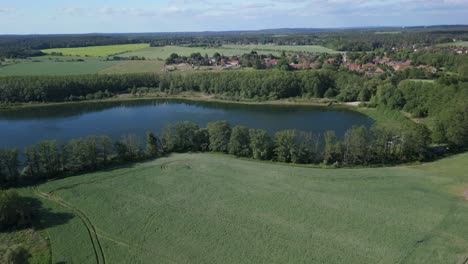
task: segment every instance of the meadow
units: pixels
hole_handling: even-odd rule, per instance
[[[87,74],[93,74],[117,64],[119,62],[113,61],[106,61],[96,58],[87,58],[82,61],[67,61],[68,57],[63,57],[64,60],[59,62],[54,60],[48,60],[48,56],[43,57],[32,60],[21,60],[17,63],[10,65],[0,67],[0,76],[14,76],[37,75],[64,75]]]
[[[336,51],[322,46],[316,45],[307,45],[303,46],[299,45],[227,45],[223,46],[225,49],[244,50],[252,50],[269,53],[275,52],[276,53],[281,53],[282,51],[291,52],[296,52],[317,53],[328,53],[332,54],[335,53],[339,53]]]
[[[468,47],[468,41],[456,41],[458,42],[453,42],[441,44],[440,44],[436,46],[445,47]]]
[[[46,49],[41,51],[47,54],[57,53],[61,53],[66,56],[82,56],[101,57],[105,57],[119,54],[136,50],[144,48],[149,46],[149,44],[124,44],[120,45],[95,46],[71,48],[64,48]]]
[[[468,202],[463,199],[463,193],[468,187],[468,153],[430,163],[406,167],[351,169],[319,169],[249,161],[216,154],[178,154],[148,162],[49,182],[24,191],[41,200],[51,212],[74,214],[71,220],[47,227],[51,245],[52,263],[365,263],[463,263],[468,257]],[[58,221],[49,215],[44,221]]]
[[[202,47],[190,47],[174,46],[154,47],[150,47],[131,52],[121,54],[120,56],[125,57],[137,56],[152,59],[166,59],[173,53],[184,56],[190,56],[190,54],[200,52],[202,55],[207,54],[210,56],[217,52],[226,56],[240,55],[254,51],[260,54],[267,55],[271,54],[277,56],[281,55],[282,51],[302,52],[321,53],[337,53],[336,51],[320,46],[313,45],[307,46],[289,46],[259,45],[226,45],[219,47],[210,47],[206,48]]]

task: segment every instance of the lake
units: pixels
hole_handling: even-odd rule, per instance
[[[99,102],[24,108],[0,111],[0,147],[12,148],[17,147],[21,149],[44,140],[56,139],[62,142],[91,135],[108,135],[113,139],[117,139],[126,134],[135,134],[144,141],[146,131],[152,131],[158,133],[167,125],[181,121],[190,121],[204,127],[211,121],[226,120],[232,125],[243,125],[253,128],[263,128],[273,135],[277,131],[287,129],[295,129],[317,133],[322,133],[328,130],[334,130],[339,137],[343,136],[346,130],[355,125],[370,126],[375,122],[368,117],[357,112],[339,108],[329,107],[319,107],[292,105],[254,105],[208,102],[195,102],[180,100],[141,100],[121,102]]]

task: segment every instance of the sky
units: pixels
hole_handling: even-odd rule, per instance
[[[173,32],[198,31],[252,30],[278,28],[328,28],[382,26],[416,26],[450,24],[468,24],[468,0],[251,0],[247,1],[225,0],[63,0],[0,0],[0,34],[42,34],[65,33],[113,33],[136,32]]]

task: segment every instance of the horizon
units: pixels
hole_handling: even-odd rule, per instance
[[[109,32],[94,32],[72,33],[32,33],[20,34],[10,33],[4,34],[0,32],[0,36],[44,36],[77,35],[97,35],[130,34],[179,34],[188,33],[193,34],[200,33],[204,33],[245,32],[253,32],[289,30],[310,30],[311,32],[314,30],[319,30],[322,32],[327,32],[326,30],[351,30],[367,29],[371,30],[376,29],[414,29],[427,28],[450,27],[455,27],[459,28],[468,27],[468,24],[434,24],[432,25],[418,25],[388,26],[367,26],[345,27],[293,27],[273,28],[251,29],[216,30],[185,31],[147,31]]]
[[[328,29],[386,27],[422,27],[430,25],[468,25],[468,1],[462,0],[389,0],[385,1],[367,0],[352,1],[348,0],[255,0],[232,3],[226,1],[196,0],[166,0],[162,1],[136,0],[130,4],[123,0],[109,1],[83,0],[78,3],[69,0],[63,1],[53,0],[37,2],[30,0],[19,0],[15,2],[3,4],[0,8],[0,25],[7,25],[0,28],[0,35],[38,35],[61,34],[101,34],[124,33],[173,33],[196,32],[253,31],[272,29]]]

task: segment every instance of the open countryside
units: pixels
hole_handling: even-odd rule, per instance
[[[336,51],[320,46],[296,46],[286,45],[282,46],[262,45],[230,45],[206,48],[177,46],[148,47],[148,44],[127,44],[125,45],[95,46],[76,48],[69,48],[51,49],[41,50],[48,56],[37,57],[33,59],[27,59],[11,61],[0,67],[0,76],[46,75],[67,75],[90,74],[94,73],[103,74],[118,74],[131,73],[160,72],[165,69],[165,65],[164,61],[173,53],[183,56],[189,56],[194,53],[208,54],[211,57],[214,53],[218,53],[228,56],[237,56],[254,51],[259,54],[268,55],[272,54],[278,56],[283,52],[329,53],[333,55]],[[130,59],[120,61],[112,60],[113,55]],[[178,69],[184,71],[194,71],[189,67],[179,66]],[[145,60],[131,60],[132,57],[145,58]]]
[[[434,4],[403,0],[387,1],[363,0],[357,1],[256,0],[221,3],[214,1],[113,1],[45,1],[21,0],[0,7],[0,264],[251,264],[468,264],[468,21],[466,1],[438,1]]]

